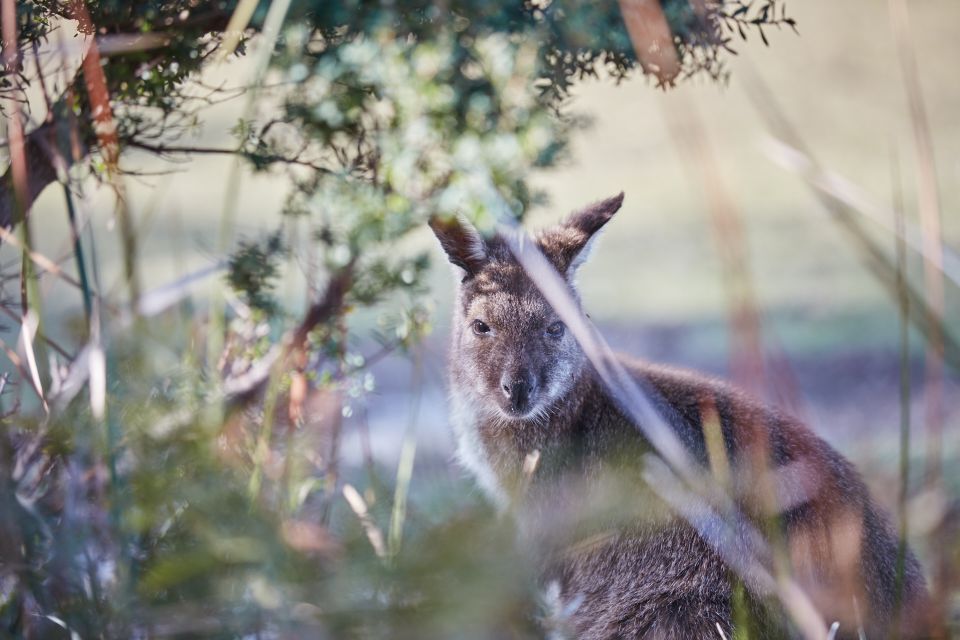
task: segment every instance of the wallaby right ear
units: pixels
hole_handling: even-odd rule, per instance
[[[591,244],[601,229],[621,207],[624,199],[624,192],[591,205],[572,214],[563,223],[541,232],[538,241],[543,252],[554,264],[560,273],[571,276],[587,258]]]
[[[465,270],[468,277],[476,274],[489,260],[488,250],[485,242],[481,235],[473,226],[456,216],[443,217],[433,216],[427,222],[439,240],[451,263]]]

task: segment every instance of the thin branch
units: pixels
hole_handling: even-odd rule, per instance
[[[300,323],[286,336],[282,347],[278,345],[268,351],[266,355],[253,365],[247,373],[224,382],[224,390],[227,395],[235,398],[241,402],[247,401],[256,395],[279,367],[287,368],[291,366],[301,369],[307,365],[305,361],[308,351],[308,341],[310,332],[322,323],[330,321],[342,311],[346,295],[351,285],[353,274],[353,261],[333,275],[328,283],[323,296],[309,307]]]
[[[47,272],[61,279],[68,284],[69,284],[82,290],[83,285],[73,277],[68,274],[57,264],[49,258],[37,252],[30,250],[25,250],[24,253],[29,260],[42,268]],[[7,230],[0,227],[0,239],[19,249],[23,250],[23,245],[19,239]],[[105,300],[97,291],[91,291],[92,296],[98,300],[105,308],[113,313],[117,313],[118,309]]]
[[[333,173],[328,168],[310,161],[295,157],[291,158],[276,154],[260,154],[239,149],[193,146],[176,146],[146,143],[138,140],[125,140],[125,145],[161,155],[174,154],[235,155],[268,164],[277,163],[289,164],[307,167],[316,171],[324,173]]]

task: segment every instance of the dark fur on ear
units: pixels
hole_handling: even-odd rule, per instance
[[[475,275],[489,259],[486,243],[480,234],[473,226],[456,216],[442,217],[433,215],[428,222],[451,263],[465,271],[468,277]]]
[[[588,251],[585,250],[593,237],[613,216],[621,207],[624,197],[624,192],[589,206],[572,214],[561,224],[544,231],[537,237],[540,248],[561,274],[571,275],[586,258]]]

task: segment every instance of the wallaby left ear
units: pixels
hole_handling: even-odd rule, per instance
[[[489,260],[489,256],[486,244],[482,236],[472,225],[456,216],[446,217],[433,216],[429,219],[428,224],[438,239],[450,262],[464,271],[467,278],[476,275]]]
[[[588,256],[591,242],[597,233],[613,216],[622,207],[624,192],[591,205],[570,215],[563,223],[540,234],[538,241],[543,252],[554,264],[562,275],[572,275]]]

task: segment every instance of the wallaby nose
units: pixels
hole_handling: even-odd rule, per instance
[[[534,387],[532,376],[527,372],[520,372],[513,376],[506,374],[501,378],[501,388],[504,394],[510,401],[511,410],[516,413],[521,413],[528,409]]]

